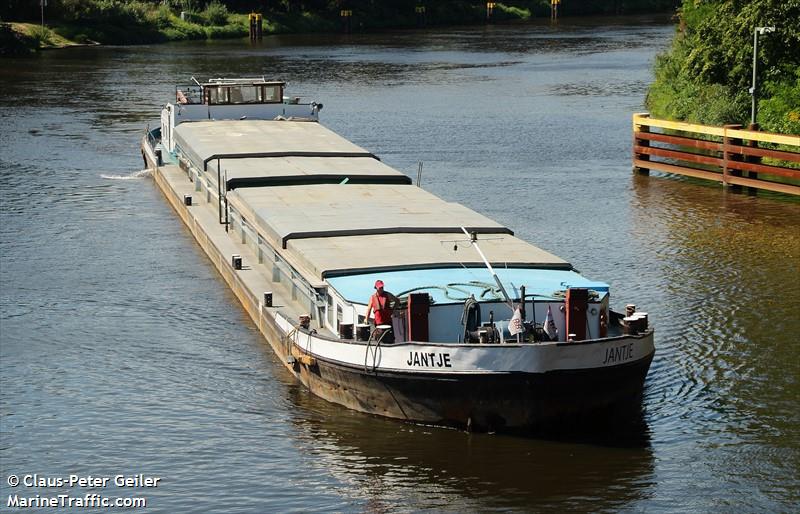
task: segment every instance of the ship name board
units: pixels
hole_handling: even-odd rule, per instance
[[[618,363],[629,360],[633,358],[633,343],[607,348],[605,354],[605,358],[602,364],[611,364]]]
[[[451,368],[452,366],[449,353],[426,352],[419,352],[413,351],[409,353],[409,359],[406,361],[408,366]]]

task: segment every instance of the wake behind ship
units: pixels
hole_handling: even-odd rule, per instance
[[[627,305],[624,313],[612,311],[609,285],[582,277],[569,263],[514,236],[513,230],[461,205],[441,199],[412,184],[408,176],[382,163],[378,157],[320,125],[320,104],[284,95],[284,83],[260,79],[217,79],[176,88],[176,99],[162,108],[160,128],[148,132],[142,141],[143,158],[165,196],[200,244],[290,372],[317,396],[359,411],[416,422],[496,431],[537,429],[572,419],[603,416],[638,403],[655,349],[647,314]]]

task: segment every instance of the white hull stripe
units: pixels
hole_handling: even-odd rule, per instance
[[[654,351],[653,332],[643,337],[625,337],[599,341],[589,344],[565,344],[547,343],[512,345],[426,345],[422,343],[404,343],[381,346],[360,344],[325,339],[297,331],[293,336],[293,341],[300,349],[317,358],[356,367],[363,367],[370,371],[417,373],[475,374],[498,373],[542,373],[559,370],[581,370],[598,369],[628,364],[650,357]],[[295,327],[279,313],[275,318],[282,331],[288,334]]]

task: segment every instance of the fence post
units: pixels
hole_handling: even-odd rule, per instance
[[[747,156],[747,162],[756,164],[760,164],[762,160],[760,156]],[[753,131],[759,131],[760,127],[758,123],[752,123],[748,125],[748,130]],[[748,146],[754,148],[758,148],[758,141],[752,139],[748,141]],[[748,171],[748,177],[757,180],[758,178],[758,173],[754,171]],[[757,191],[751,187],[753,191]]]
[[[417,27],[425,27],[426,23],[426,6],[420,4],[415,7],[415,11],[417,20]]]
[[[650,140],[638,139],[637,134],[640,132],[650,132],[649,126],[637,123],[637,118],[648,118],[650,113],[639,113],[634,115],[633,120],[633,154],[634,164],[632,168],[633,172],[643,175],[649,175],[649,169],[637,166],[635,162],[637,159],[646,161],[649,160],[649,155],[637,153],[636,148],[637,146],[650,147]]]
[[[731,190],[736,191],[740,190],[740,186],[736,185],[729,185],[729,176],[741,177],[741,170],[730,169],[728,165],[729,161],[742,161],[742,155],[736,152],[735,147],[742,145],[741,139],[728,137],[728,129],[737,130],[742,128],[742,124],[728,124],[724,125],[723,150],[723,167],[722,172],[723,178],[722,182],[724,187],[731,187]]]

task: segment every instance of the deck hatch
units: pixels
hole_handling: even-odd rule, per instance
[[[260,152],[238,153],[227,153],[213,154],[203,160],[203,170],[207,171],[209,162],[213,160],[233,159],[256,158],[262,159],[267,158],[296,157],[350,158],[371,158],[380,160],[377,156],[368,152],[318,152],[296,151],[291,151],[287,152]]]
[[[268,177],[241,177],[228,179],[227,184],[228,191],[246,187],[264,187],[310,185],[315,184],[341,184],[345,179],[350,185],[361,184],[386,184],[407,185],[412,183],[410,178],[404,175],[393,176],[389,175],[347,175],[315,174],[313,175],[299,175]]]

